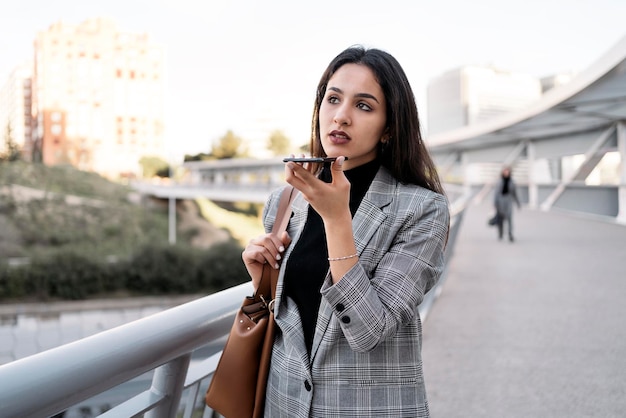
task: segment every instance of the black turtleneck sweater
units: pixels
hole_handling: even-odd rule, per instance
[[[294,300],[299,310],[302,322],[306,346],[310,354],[312,345],[321,298],[320,289],[329,268],[327,244],[323,222],[320,215],[309,205],[308,215],[302,233],[293,250],[286,265],[284,294]],[[381,164],[377,159],[373,161],[344,172],[351,184],[350,195],[350,210],[353,217],[378,170]],[[324,166],[319,178],[326,182],[331,182],[330,166]]]

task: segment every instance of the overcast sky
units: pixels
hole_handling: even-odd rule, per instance
[[[314,91],[322,71],[335,55],[350,45],[362,44],[383,49],[394,55],[403,66],[413,87],[424,122],[426,113],[425,93],[428,80],[450,69],[467,64],[495,64],[507,70],[543,76],[560,72],[584,70],[626,35],[626,0],[532,0],[516,1],[496,0],[362,0],[358,1],[324,0],[307,1],[267,0],[214,1],[207,0],[13,0],[3,2],[0,12],[0,76],[4,76],[17,64],[32,57],[32,44],[37,32],[60,20],[75,24],[94,17],[109,17],[115,20],[120,30],[149,33],[153,40],[165,46],[167,53],[167,124],[168,148],[172,158],[188,153],[208,152],[212,143],[230,129],[246,140],[256,144],[264,143],[272,130],[281,130],[298,145],[308,141]]]

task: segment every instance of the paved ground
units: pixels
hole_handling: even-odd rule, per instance
[[[496,230],[485,225],[490,213],[490,206],[482,204],[468,209],[442,292],[429,313],[424,325],[423,360],[432,418],[479,417],[626,417],[626,227],[559,213],[546,213],[525,208],[515,213],[516,242],[498,241]]]

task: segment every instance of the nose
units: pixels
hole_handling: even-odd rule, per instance
[[[334,122],[340,126],[346,125],[350,125],[351,121],[349,113],[349,111],[344,104],[336,108],[336,114],[335,112]]]

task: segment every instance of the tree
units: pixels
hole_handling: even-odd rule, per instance
[[[5,147],[4,151],[2,155],[0,155],[0,160],[7,161],[16,161],[21,159],[21,152],[20,148],[14,140],[11,125],[9,121],[6,127],[4,138],[5,143]]]
[[[290,150],[291,146],[289,138],[283,134],[280,130],[274,130],[271,134],[268,140],[267,147],[273,154],[278,156],[287,154]]]
[[[219,143],[213,145],[212,149],[211,154],[214,158],[219,159],[236,158],[245,156],[246,152],[243,149],[243,140],[239,137],[234,134],[230,129],[218,142]]]
[[[155,156],[145,156],[140,159],[139,163],[142,168],[144,178],[150,178],[155,176],[164,177],[169,177],[169,165],[166,161],[159,157]],[[164,173],[168,173],[167,175],[161,175]]]
[[[186,154],[185,153],[183,162],[197,161],[201,161],[208,160],[212,159],[211,154],[202,153],[197,153],[199,154]]]

